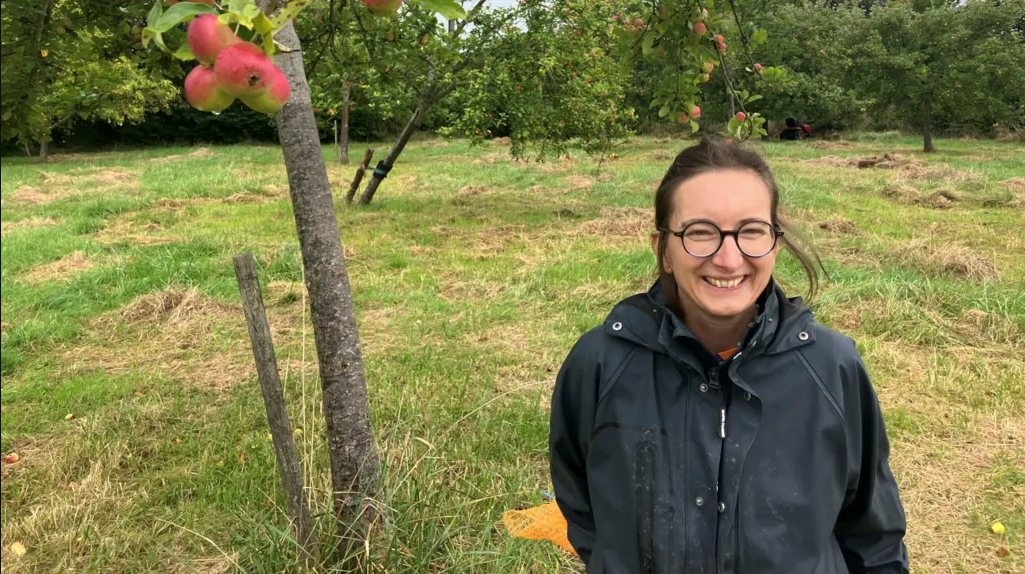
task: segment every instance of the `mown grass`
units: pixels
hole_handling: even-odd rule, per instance
[[[326,544],[330,538],[328,485],[312,334],[305,306],[299,256],[280,150],[245,146],[65,156],[46,164],[4,159],[2,184],[2,452],[20,454],[21,463],[2,466],[2,565],[8,572],[299,572],[287,525],[231,264],[232,254],[251,249],[257,256],[284,377],[311,493]],[[672,154],[686,143],[636,139],[600,170],[585,157],[517,165],[499,148],[475,150],[462,143],[411,146],[368,209],[337,206],[365,353],[373,417],[385,467],[382,520],[370,544],[375,572],[571,572],[578,567],[550,544],[510,539],[501,524],[501,511],[543,502],[547,479],[547,401],[556,370],[577,336],[601,321],[614,302],[651,284],[654,260],[646,241],[653,191]],[[814,145],[771,142],[759,146],[777,172],[787,211],[819,245],[830,275],[813,307],[821,320],[857,338],[881,398],[893,443],[893,462],[910,516],[909,544],[916,573],[1019,573],[1025,563],[1025,236],[1019,179],[1025,171],[1025,149],[1008,144],[940,140],[938,155],[920,156],[916,140],[887,137]],[[859,157],[889,152],[926,160],[931,171],[834,167],[820,163],[822,156]],[[802,290],[800,267],[783,257],[778,278],[795,294]],[[340,198],[353,169],[330,166]],[[988,531],[997,519],[1008,528],[1001,538]],[[20,559],[11,550],[16,542],[28,549]],[[956,199],[933,201],[937,189]]]

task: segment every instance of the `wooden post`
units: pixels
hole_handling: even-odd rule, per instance
[[[343,103],[339,141],[340,145],[340,163],[344,165],[349,165],[349,119],[351,86],[351,81],[344,82]]]
[[[319,561],[319,552],[307,499],[305,493],[302,471],[284,398],[272,339],[252,252],[234,256],[234,266],[257,369],[268,421],[271,431],[281,481],[286,494],[288,511],[295,525],[297,537],[308,567]]]
[[[371,160],[374,154],[374,150],[369,148],[365,152],[363,159],[355,175],[346,198],[347,202],[351,204],[359,187]]]

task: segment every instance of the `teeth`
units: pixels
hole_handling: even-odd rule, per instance
[[[707,281],[714,286],[721,288],[727,288],[725,289],[733,288],[740,284],[743,279],[742,277],[730,280],[720,280],[713,278],[706,278],[706,282]]]

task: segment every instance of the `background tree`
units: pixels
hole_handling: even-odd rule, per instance
[[[174,86],[167,78],[175,75],[174,62],[167,56],[148,54],[140,49],[140,34],[145,10],[138,4],[119,5],[68,0],[10,0],[3,3],[2,24],[2,63],[0,67],[0,90],[4,94],[0,106],[0,134],[4,140],[15,138],[23,144],[39,144],[40,155],[45,156],[55,129],[70,130],[76,122],[103,122],[115,125],[140,121],[149,113],[167,109],[176,94]]]

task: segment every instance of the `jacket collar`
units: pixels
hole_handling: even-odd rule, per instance
[[[669,309],[660,283],[656,281],[646,294],[639,294],[624,300],[615,306],[605,322],[606,332],[616,337],[625,339],[659,353],[668,354],[681,361],[692,364],[717,360],[678,316]],[[759,313],[750,325],[740,347],[744,355],[765,354],[777,354],[813,342],[815,338],[814,319],[810,310],[800,297],[787,298],[773,278],[759,298]]]

